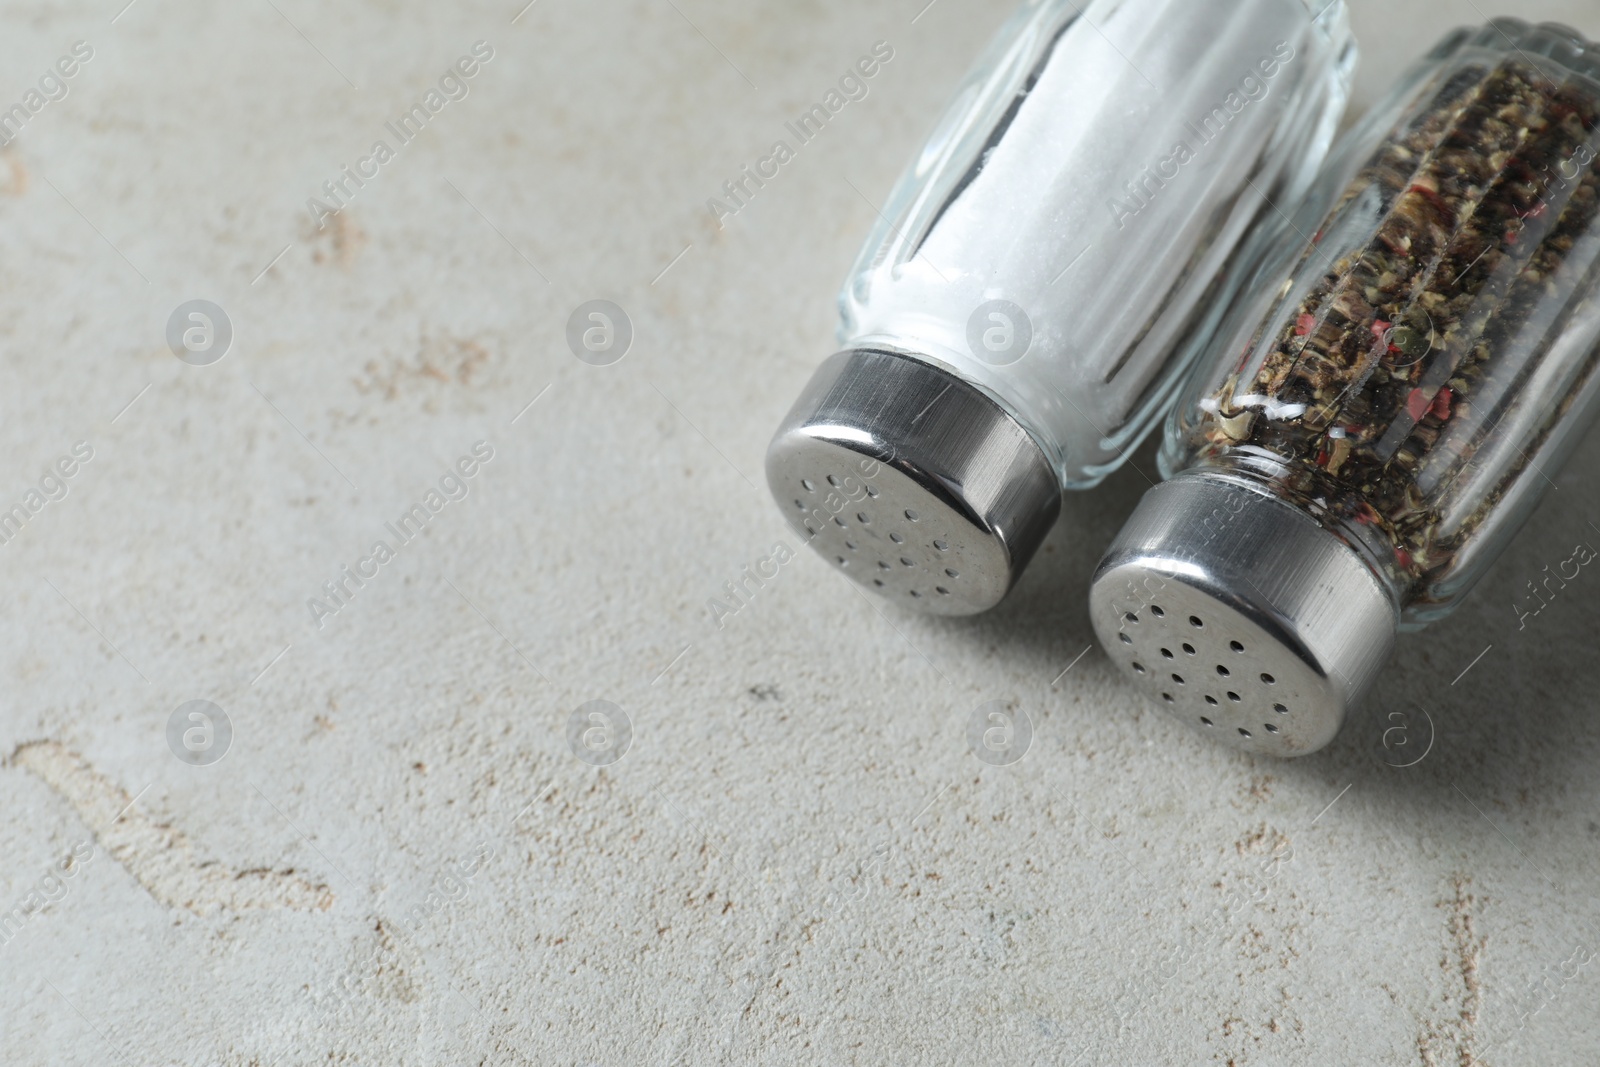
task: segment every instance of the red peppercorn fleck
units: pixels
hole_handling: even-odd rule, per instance
[[[1447,202],[1441,197],[1437,190],[1426,185],[1420,184],[1412,184],[1408,190],[1421,196],[1447,220],[1454,219],[1454,213]]]
[[[1424,392],[1421,388],[1413,388],[1408,395],[1406,403],[1407,411],[1413,422],[1420,421],[1429,410],[1433,401]]]
[[[1430,410],[1435,417],[1441,420],[1449,419],[1451,413],[1451,403],[1453,399],[1453,394],[1451,388],[1443,387],[1434,399]]]

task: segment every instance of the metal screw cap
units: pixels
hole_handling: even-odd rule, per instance
[[[905,355],[877,350],[846,350],[823,362],[782,424],[768,449],[766,467],[770,489],[793,529],[826,560],[868,590],[928,613],[956,616],[984,611],[1003,599],[1054,523],[1060,507],[1059,479],[1042,449],[1022,426],[980,390],[952,374]]]
[[[1302,510],[1254,488],[1207,473],[1189,471],[1148,491],[1105,555],[1090,586],[1090,608],[1097,637],[1108,654],[1158,706],[1208,738],[1248,751],[1286,757],[1309,754],[1330,742],[1391,653],[1400,615],[1394,598],[1354,549]]]

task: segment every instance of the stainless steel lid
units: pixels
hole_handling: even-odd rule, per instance
[[[1148,491],[1101,562],[1089,591],[1092,621],[1103,649],[1158,706],[1209,738],[1248,751],[1279,756],[1307,755],[1329,743],[1390,655],[1400,617],[1394,598],[1354,549],[1299,508],[1241,484],[1191,470]]]
[[[991,608],[1005,596],[1053,524],[1060,508],[1060,484],[1044,452],[1025,429],[980,390],[949,373],[905,355],[877,350],[846,350],[824,361],[782,424],[768,449],[766,468],[770,489],[792,527],[826,560],[865,588],[912,608],[943,615],[971,614]]]

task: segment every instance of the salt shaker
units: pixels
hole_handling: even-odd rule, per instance
[[[1339,146],[1304,201],[1242,256],[1223,294],[1232,311],[1209,339],[1169,423],[1159,463],[1169,480],[1148,492],[1102,562],[1090,592],[1093,621],[1102,645],[1156,703],[1208,737],[1256,752],[1292,757],[1329,742],[1389,657],[1397,630],[1421,627],[1454,607],[1504,549],[1596,414],[1600,375],[1600,48],[1565,27],[1504,19],[1448,35]]]
[[[953,615],[983,611],[1003,598],[1056,519],[1063,488],[1086,489],[1107,475],[1170,405],[1180,373],[1179,344],[1211,313],[1214,285],[1252,227],[1308,187],[1343,110],[1354,53],[1343,0],[1031,0],[1001,30],[894,191],[839,297],[841,351],[822,364],[777,432],[766,459],[769,485],[793,528],[830,562],[867,589],[930,612]]]

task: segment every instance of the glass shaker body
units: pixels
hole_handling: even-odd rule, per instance
[[[1002,597],[1056,516],[1061,488],[1086,488],[1105,477],[1170,404],[1182,371],[1180,341],[1213,324],[1209,296],[1250,228],[1308,187],[1343,111],[1354,52],[1342,0],[1310,6],[1297,0],[1030,0],[1003,28],[893,191],[840,296],[842,352],[824,366],[776,437],[767,465],[775,496],[798,532],[861,584],[926,610],[954,614],[984,609]],[[831,477],[860,479],[864,491],[838,509],[824,504]],[[885,466],[889,485],[873,464],[853,462],[843,449]]]
[[[1416,627],[1447,613],[1478,580],[1530,513],[1600,405],[1600,52],[1567,28],[1506,19],[1448,36],[1337,148],[1299,208],[1262,231],[1223,295],[1233,307],[1219,331],[1194,345],[1204,352],[1170,419],[1160,458],[1169,482],[1148,494],[1105,562],[1094,605],[1096,627],[1111,653],[1192,726],[1243,747],[1291,754],[1324,744],[1385,661],[1397,626]],[[1181,686],[1154,663],[1145,633],[1172,647],[1151,609],[1198,584],[1271,632],[1245,643],[1315,669],[1292,702],[1270,663],[1219,704],[1201,705],[1192,673]],[[1158,586],[1147,605],[1112,604],[1111,589],[1141,570],[1177,576],[1177,589]],[[1253,543],[1252,523],[1300,550],[1294,558]],[[1238,678],[1237,662],[1222,654],[1216,667]],[[1177,546],[1175,530],[1188,526],[1191,545]]]
[[[893,191],[840,296],[842,347],[889,347],[944,366],[989,391],[1038,437],[1067,488],[1096,485],[1165,411],[1182,368],[1172,358],[1215,279],[1252,225],[1273,212],[1265,202],[1297,199],[1315,174],[1343,111],[1354,53],[1342,3],[1325,6],[1316,21],[1299,0],[1044,0],[1019,9],[963,84],[942,121]],[[1021,311],[1008,318],[1001,300]]]
[[[1174,411],[1161,459],[1165,469],[1208,468],[1251,480],[1311,511],[1365,553],[1414,626],[1444,615],[1482,575],[1532,510],[1595,414],[1600,323],[1600,53],[1568,30],[1503,21],[1479,31],[1457,33],[1436,49],[1427,69],[1371,116],[1335,161],[1296,225],[1319,238],[1287,273],[1270,262],[1246,288],[1270,296],[1265,312],[1248,302],[1214,347],[1245,355],[1208,366]],[[1320,220],[1307,217],[1331,199],[1335,206]]]

